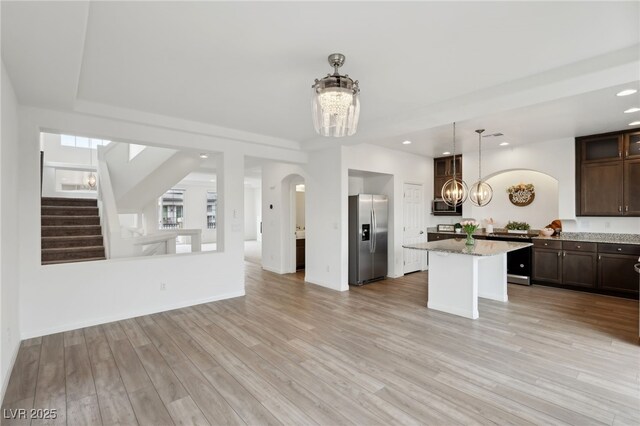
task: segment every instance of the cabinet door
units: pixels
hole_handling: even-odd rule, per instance
[[[624,150],[624,155],[625,159],[629,159],[640,158],[640,131],[629,133],[625,135]]]
[[[581,139],[581,160],[583,164],[587,163],[596,162],[609,161],[622,158],[622,154],[623,142],[622,135],[610,135],[608,136],[602,136],[585,139]]]
[[[441,198],[442,196],[442,188],[444,185],[450,178],[446,177],[434,177],[434,198]]]
[[[455,155],[455,166],[456,176],[460,178],[462,175],[462,160],[461,155],[457,155],[456,157]],[[449,175],[453,177],[453,157],[451,157],[449,161],[450,164],[449,169]]]
[[[588,216],[591,215],[613,216],[622,215],[623,189],[623,161],[613,161],[611,162],[595,163],[583,164],[581,171],[580,194],[580,214]]]
[[[592,252],[563,251],[562,270],[563,284],[568,285],[586,287],[596,287],[597,254]]]
[[[533,260],[532,276],[532,280],[560,284],[562,283],[562,263],[561,250],[555,250],[534,248],[532,260]]]
[[[438,158],[434,159],[434,176],[437,177],[445,177],[449,176],[449,160],[448,156],[443,158]]]
[[[629,160],[624,160],[624,215],[635,216],[640,216],[640,158]]]
[[[598,269],[599,280],[598,285],[601,289],[617,291],[634,294],[639,294],[639,282],[638,275],[634,269],[634,264],[637,263],[637,257],[634,255],[602,254],[599,256]]]

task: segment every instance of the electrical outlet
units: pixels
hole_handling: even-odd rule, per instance
[[[166,289],[166,283],[162,282],[160,284],[160,291],[165,291]]]

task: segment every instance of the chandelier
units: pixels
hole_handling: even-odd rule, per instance
[[[484,131],[484,129],[479,129],[475,131],[478,133],[478,181],[473,184],[470,190],[469,198],[472,203],[478,207],[482,207],[488,204],[492,200],[493,192],[492,187],[485,181],[481,180],[481,135]]]
[[[334,68],[334,72],[321,79],[316,79],[312,87],[313,91],[312,111],[314,127],[317,133],[323,136],[341,137],[356,134],[360,109],[358,80],[354,81],[347,75],[340,75],[338,69],[344,64],[345,56],[339,53],[334,53],[328,56],[328,63]]]
[[[452,179],[450,179],[442,186],[441,195],[444,202],[451,207],[455,207],[463,203],[467,199],[468,193],[467,184],[461,178],[457,180],[456,167],[456,125],[454,121],[453,126],[453,148],[452,152],[453,156],[453,174]]]

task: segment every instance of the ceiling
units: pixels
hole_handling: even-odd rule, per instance
[[[430,156],[439,155],[450,141],[450,122],[459,121],[464,150],[473,149],[474,129],[479,126],[504,133],[514,145],[626,127],[630,117],[619,109],[640,104],[637,94],[624,100],[615,98],[615,87],[638,86],[640,55],[640,2],[341,2],[339,6],[324,2],[2,2],[2,58],[22,104],[67,110],[140,111],[268,136],[313,150],[328,144],[368,142]],[[331,52],[342,52],[348,57],[342,70],[360,81],[362,112],[357,136],[332,141],[316,136],[311,121],[311,83],[331,70],[325,59]],[[412,139],[413,145],[400,146],[403,139]]]

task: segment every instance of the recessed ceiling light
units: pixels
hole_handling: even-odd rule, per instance
[[[207,159],[208,158],[208,154],[204,153],[201,153],[200,152],[199,157],[203,159]]]
[[[452,153],[448,151],[446,151],[441,154],[445,155],[449,155]]]
[[[633,126],[640,125],[640,121],[634,121],[630,123],[629,122],[629,126]]]
[[[402,144],[407,145],[411,144],[412,142],[408,140],[406,140],[402,142]]]
[[[616,96],[626,96],[631,95],[637,92],[637,90],[635,89],[626,89],[622,91],[621,91],[616,94]]]
[[[507,142],[503,142],[498,145],[502,146],[506,146],[510,144]]]
[[[632,113],[640,111],[640,108],[636,107],[631,107],[633,108],[630,108],[624,111],[624,113]]]

